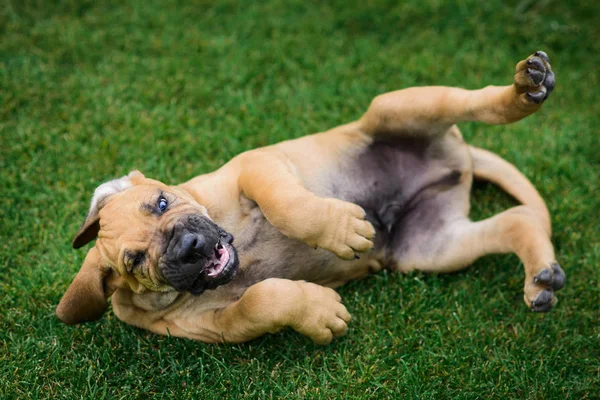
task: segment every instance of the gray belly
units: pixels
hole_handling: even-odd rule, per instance
[[[434,141],[427,138],[406,138],[376,141],[344,166],[337,173],[337,178],[332,178],[332,196],[360,205],[367,212],[367,217],[377,231],[377,248],[389,247],[396,242],[393,237],[412,216],[419,214],[419,224],[426,226],[434,225],[444,211],[437,207],[431,208],[431,199],[457,186],[466,179],[470,180],[470,159],[463,141],[453,136],[448,135]],[[428,207],[421,206],[428,203]]]

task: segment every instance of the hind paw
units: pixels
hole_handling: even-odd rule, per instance
[[[548,55],[542,51],[537,51],[526,59],[517,64],[514,80],[514,84],[521,100],[523,104],[528,105],[538,106],[544,102],[550,95],[555,85],[555,75],[551,68]]]
[[[558,263],[554,262],[547,267],[543,269],[526,283],[525,290],[525,301],[532,311],[537,312],[549,312],[557,302],[557,298],[553,294],[564,287],[566,277],[564,272]]]

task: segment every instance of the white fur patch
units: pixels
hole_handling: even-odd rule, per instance
[[[89,214],[98,212],[98,206],[101,201],[107,197],[125,190],[133,186],[131,180],[129,176],[123,176],[123,177],[106,182],[100,185],[95,191],[90,205]]]

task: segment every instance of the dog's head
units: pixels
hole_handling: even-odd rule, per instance
[[[172,291],[189,292],[195,295],[229,282],[235,275],[238,265],[237,253],[232,245],[233,238],[210,219],[206,208],[201,205],[188,193],[180,188],[165,185],[160,182],[146,178],[136,170],[127,176],[100,185],[95,191],[87,217],[73,241],[73,247],[78,248],[97,238],[95,245],[88,253],[82,267],[57,307],[57,316],[66,323],[71,324],[98,319],[108,307],[107,298],[118,288],[140,293],[147,291],[164,292]]]

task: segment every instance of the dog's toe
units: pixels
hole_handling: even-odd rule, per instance
[[[539,57],[535,56],[531,56],[527,61],[527,65],[534,69],[539,71],[544,72],[546,71],[543,60]]]
[[[552,291],[547,289],[543,291],[532,301],[531,306],[531,310],[535,312],[546,312],[550,311],[555,304],[556,304],[557,300]]]
[[[552,283],[553,278],[553,274],[551,270],[549,269],[543,269],[538,275],[534,277],[534,282],[537,283],[546,284],[548,285]]]
[[[546,92],[544,91],[540,91],[536,92],[527,92],[526,94],[528,99],[532,102],[536,104],[541,104],[546,97]]]
[[[537,51],[533,54],[538,57],[539,57],[548,63],[550,63],[550,61],[548,55],[543,51]]]
[[[564,272],[558,263],[554,262],[548,267],[539,272],[533,279],[533,283],[543,286],[548,287],[554,290],[559,290],[563,288],[565,283],[566,277]]]

